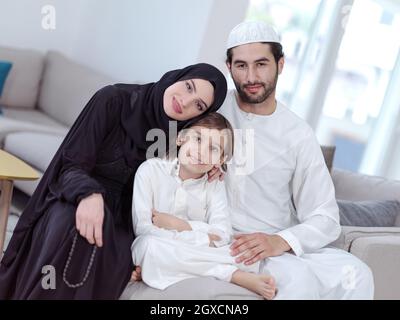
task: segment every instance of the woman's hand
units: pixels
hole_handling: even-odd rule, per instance
[[[186,231],[190,231],[192,230],[189,224],[184,220],[176,217],[172,215],[171,214],[158,212],[158,211],[153,209],[152,212],[152,221],[154,225],[160,228],[161,228],[169,230],[175,230],[179,232]]]
[[[140,266],[136,266],[133,272],[132,273],[130,281],[133,282],[140,281],[142,280],[141,273],[141,268]]]
[[[217,179],[220,179],[218,180],[223,181],[224,177],[224,174],[221,169],[220,166],[215,166],[207,173],[208,175],[208,182],[211,182]]]
[[[104,215],[104,203],[103,198],[101,194],[93,194],[85,198],[80,201],[76,211],[76,227],[82,237],[86,238],[90,244],[95,244],[99,247],[102,247],[103,243],[102,238],[103,238],[102,234]]]

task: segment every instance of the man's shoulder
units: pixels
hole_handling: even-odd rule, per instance
[[[282,103],[278,101],[278,104],[279,108],[284,115],[284,120],[286,124],[292,127],[297,128],[295,129],[301,133],[300,137],[301,136],[307,137],[311,137],[315,136],[314,131],[310,125],[303,119],[294,112],[287,107]]]

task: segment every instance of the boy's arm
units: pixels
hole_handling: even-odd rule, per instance
[[[145,162],[139,168],[135,176],[132,209],[132,217],[135,236],[145,235],[147,234],[176,240],[180,240],[193,245],[200,246],[205,245],[209,246],[210,242],[208,235],[206,233],[198,231],[185,231],[181,232],[170,230],[165,230],[154,225],[152,221],[153,197],[153,190],[150,178],[152,172],[149,164]]]
[[[220,247],[230,243],[233,234],[228,207],[225,185],[223,181],[214,181],[212,188],[209,192],[209,197],[207,207],[207,222],[197,221],[192,220],[188,221],[192,230],[204,232],[205,233],[217,235],[220,239],[219,241],[214,241],[215,246]]]

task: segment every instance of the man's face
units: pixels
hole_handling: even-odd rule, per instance
[[[271,94],[275,92],[278,78],[283,68],[284,60],[283,58],[276,64],[274,57],[270,49],[269,44],[257,43],[248,44],[239,46],[232,49],[232,63],[227,65],[230,70],[232,78],[234,82],[239,95],[243,102],[253,104],[258,104],[264,102]]]

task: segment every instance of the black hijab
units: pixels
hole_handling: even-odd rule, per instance
[[[157,128],[163,130],[166,134],[166,148],[169,144],[169,121],[175,121],[177,122],[177,132],[185,126],[203,117],[208,113],[217,111],[221,106],[225,99],[227,92],[227,84],[224,75],[215,67],[209,64],[203,63],[199,63],[185,68],[166,72],[158,82],[141,85],[129,85],[131,91],[130,108],[122,109],[121,118],[122,125],[127,134],[127,141],[125,141],[125,156],[128,163],[134,166],[138,163],[146,160],[146,149],[154,142],[150,141],[146,141],[146,136],[149,130]],[[202,114],[192,119],[184,121],[177,121],[168,116],[164,111],[163,102],[164,93],[167,88],[177,82],[191,79],[201,79],[209,81],[212,85],[214,89],[214,97],[213,104]],[[128,85],[118,84],[117,86],[123,87]]]

